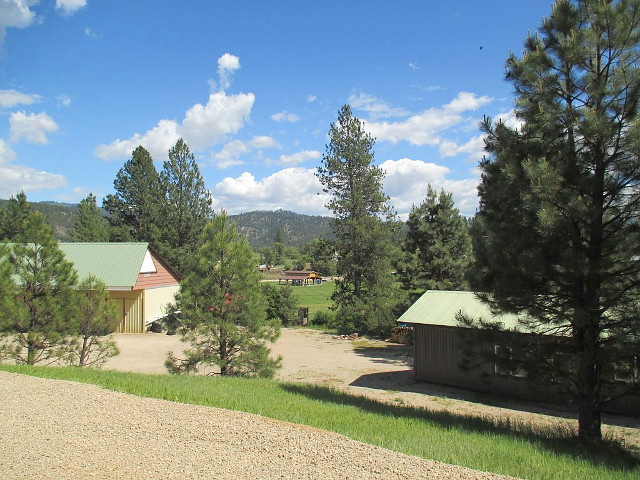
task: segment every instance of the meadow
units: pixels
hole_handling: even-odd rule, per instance
[[[450,412],[433,412],[423,409],[381,403],[322,386],[257,379],[156,375],[148,375],[67,367],[63,368],[0,365],[1,370],[37,376],[90,383],[109,389],[141,396],[248,412],[283,421],[306,425],[342,434],[353,439],[408,454],[481,470],[531,479],[640,479],[640,463],[638,452],[630,451],[612,439],[591,447],[578,443],[573,432],[565,429],[534,429],[526,425],[518,425],[486,419],[467,417]]]
[[[292,287],[293,291],[297,298],[299,307],[309,307],[309,312],[310,316],[319,311],[328,311],[332,303],[331,296],[334,289],[334,282],[327,282],[319,285],[299,286]]]

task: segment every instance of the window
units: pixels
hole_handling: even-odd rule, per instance
[[[512,376],[522,378],[527,377],[527,374],[525,370],[521,368],[515,368],[514,362],[514,358],[517,358],[518,351],[510,347],[495,345],[494,348],[495,359],[494,364],[494,373],[498,375]]]
[[[622,362],[614,365],[614,380],[626,383],[640,383],[640,361],[638,356],[635,356],[631,361],[627,362]]]

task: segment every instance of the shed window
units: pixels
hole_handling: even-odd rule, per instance
[[[521,368],[515,368],[514,362],[517,358],[518,352],[511,347],[496,345],[494,347],[495,360],[494,363],[494,374],[501,375],[510,376],[523,378],[528,376],[525,370]]]

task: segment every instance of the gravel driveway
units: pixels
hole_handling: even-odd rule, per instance
[[[483,479],[508,478],[409,456],[354,441],[342,436],[317,429],[280,422],[250,414],[144,398],[105,390],[89,385],[0,372],[0,477],[4,479],[76,479],[99,478],[113,479],[226,478],[268,479],[275,478],[334,479]]]

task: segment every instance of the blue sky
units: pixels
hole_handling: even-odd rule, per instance
[[[30,201],[51,200],[76,203],[92,191],[99,199],[112,191],[116,173],[139,144],[150,150],[159,171],[170,147],[182,136],[194,153],[217,210],[223,208],[231,213],[282,208],[302,213],[328,215],[325,196],[313,174],[326,148],[328,128],[346,102],[376,138],[375,163],[386,171],[384,189],[402,218],[425,197],[427,184],[453,192],[456,204],[464,215],[473,215],[477,207],[478,162],[482,156],[482,139],[478,125],[484,115],[514,123],[512,86],[504,81],[504,63],[510,51],[520,54],[528,31],[535,31],[551,9],[549,0],[474,0],[271,2],[184,0],[0,0],[0,199],[24,189]]]

